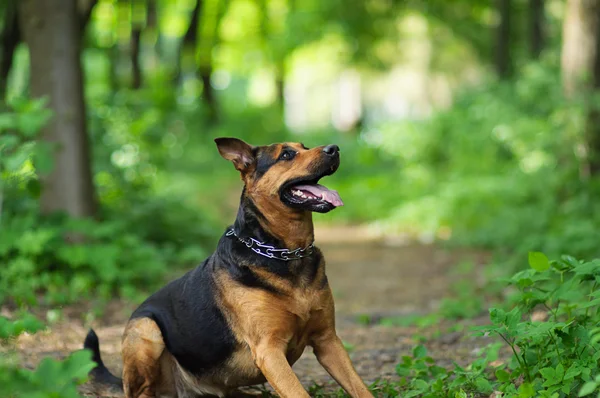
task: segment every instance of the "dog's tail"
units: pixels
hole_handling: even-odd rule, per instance
[[[92,351],[92,359],[97,365],[89,372],[90,378],[88,385],[83,388],[86,393],[90,393],[104,397],[122,397],[124,396],[122,380],[112,374],[104,364],[101,357],[98,337],[92,328],[90,329],[84,341],[83,348]]]

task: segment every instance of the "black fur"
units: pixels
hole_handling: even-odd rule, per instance
[[[217,271],[225,271],[234,280],[252,289],[262,289],[278,295],[284,294],[274,286],[258,277],[249,266],[258,267],[266,270],[297,285],[312,283],[316,277],[322,258],[321,252],[316,248],[311,256],[291,261],[266,258],[250,250],[234,236],[227,236],[223,234],[214,253],[197,267],[178,279],[171,282],[149,297],[133,312],[131,320],[146,317],[154,320],[160,329],[167,348],[183,368],[199,376],[209,373],[229,358],[240,342],[236,341],[216,300],[217,294],[214,276]],[[260,220],[263,217],[244,190],[241,197],[239,210],[233,228],[239,237],[252,237],[262,242],[278,247],[284,247],[283,242],[272,236],[261,227]],[[86,341],[86,348],[91,349],[98,366],[94,371],[106,379],[107,374],[115,380],[121,381],[110,374],[100,359],[97,336],[91,330]],[[260,153],[255,149],[257,160],[256,176],[264,174],[276,161],[271,153]],[[325,277],[321,284],[324,289],[328,282]]]
[[[255,153],[256,161],[255,178],[258,179],[264,175],[269,168],[279,161],[274,156],[275,147],[269,146],[256,151]]]
[[[90,375],[94,382],[107,385],[117,389],[122,389],[122,380],[119,378],[111,374],[102,361],[99,346],[99,340],[94,330],[90,329],[85,339],[83,348],[92,351],[92,360],[96,363],[96,367],[90,371]]]
[[[180,278],[170,283],[148,298],[132,315],[132,319],[146,317],[153,319],[161,330],[167,349],[185,369],[197,375],[202,375],[223,363],[233,352],[239,342],[236,341],[216,301],[214,274],[216,270],[225,270],[233,279],[249,288],[266,290],[275,294],[283,294],[278,289],[256,276],[248,266],[259,267],[295,283],[311,283],[316,276],[321,258],[321,253],[316,249],[313,255],[302,259],[288,262],[276,259],[270,259],[259,255],[250,250],[234,236],[222,235],[214,254],[197,267]],[[282,243],[264,230],[258,221],[260,215],[250,199],[243,193],[238,214],[234,227],[239,236],[251,236],[266,243],[281,247]]]
[[[159,327],[168,350],[184,368],[193,373],[199,375],[208,371],[214,366],[218,366],[230,356],[234,350],[236,342],[215,299],[215,285],[213,274],[214,269],[219,266],[214,255],[206,260],[199,266],[178,279],[170,283],[149,297],[132,315],[132,319],[147,317],[155,321]]]

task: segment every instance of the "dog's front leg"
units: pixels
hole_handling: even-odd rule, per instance
[[[281,398],[308,398],[309,396],[297,377],[294,373],[285,356],[285,344],[279,340],[264,338],[255,347],[251,347],[255,362],[267,380],[276,391]]]
[[[348,355],[341,341],[334,330],[328,329],[321,334],[313,337],[311,344],[313,346],[314,352],[319,362],[326,370],[344,389],[352,398],[358,398],[373,397],[354,368]]]

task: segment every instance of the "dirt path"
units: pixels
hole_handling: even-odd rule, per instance
[[[480,265],[486,256],[466,251],[448,251],[436,246],[417,244],[388,243],[372,238],[359,229],[322,229],[317,229],[317,242],[327,258],[327,271],[336,301],[338,331],[341,338],[350,348],[351,356],[360,375],[369,383],[379,378],[393,378],[395,366],[400,356],[408,354],[415,344],[414,333],[435,334],[436,338],[428,344],[431,356],[448,364],[452,359],[461,362],[473,356],[477,345],[470,339],[464,339],[462,333],[450,330],[451,323],[442,324],[425,331],[413,327],[383,326],[377,321],[384,317],[400,317],[409,315],[430,313],[436,309],[441,299],[445,297],[454,278],[449,271],[451,266],[462,261],[472,261]],[[65,311],[65,320],[54,325],[46,332],[19,337],[17,347],[26,366],[34,366],[45,356],[62,357],[72,351],[80,348],[87,329],[85,315],[67,307]],[[101,339],[101,346],[106,365],[116,373],[120,372],[120,339],[124,325],[134,307],[132,303],[117,301],[110,304],[103,319],[92,323]],[[332,380],[318,364],[308,349],[293,368],[307,387],[315,382],[328,386],[332,385]],[[475,274],[468,277],[475,281],[479,277]]]

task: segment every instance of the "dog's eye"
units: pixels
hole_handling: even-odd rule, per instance
[[[288,150],[284,150],[279,157],[279,160],[290,160],[294,158],[296,154],[296,152]]]

